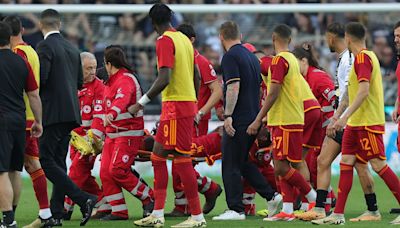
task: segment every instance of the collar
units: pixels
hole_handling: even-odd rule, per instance
[[[52,30],[54,31],[51,31],[47,33],[44,35],[44,39],[45,39],[49,36],[53,34],[60,34],[60,31],[56,30]]]
[[[346,49],[344,50],[339,54],[339,58],[343,58],[341,57],[343,56],[345,52],[349,51],[350,50]]]

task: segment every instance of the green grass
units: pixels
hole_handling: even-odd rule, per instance
[[[249,217],[244,221],[239,221],[219,222],[210,220],[212,217],[221,213],[226,209],[226,204],[224,198],[224,194],[218,199],[216,207],[206,218],[208,223],[208,227],[224,227],[228,228],[239,227],[266,227],[270,228],[281,227],[311,227],[310,223],[299,221],[294,221],[289,223],[285,222],[263,222],[261,217]],[[379,208],[383,218],[381,222],[357,223],[346,222],[346,226],[351,227],[389,227],[388,223],[397,216],[389,214],[390,208],[398,206],[397,202],[380,178],[375,178],[375,188],[377,195]],[[38,208],[30,180],[25,178],[23,193],[17,211],[16,217],[19,227],[31,223],[37,216]],[[142,211],[140,202],[125,192],[125,195],[129,209],[130,219],[126,221],[104,222],[93,220],[89,221],[86,227],[133,227],[133,220],[140,218]],[[347,203],[346,218],[348,219],[359,215],[366,209],[364,197],[356,176],[353,187]],[[63,227],[78,227],[81,216],[78,208],[76,208],[71,221],[64,221]],[[172,186],[170,181],[169,186],[168,200],[166,204],[166,212],[169,212],[173,206],[173,195],[171,190]],[[187,218],[167,218],[166,227],[182,221]],[[265,201],[258,197],[256,201],[257,206],[257,210],[261,209],[265,207]],[[332,181],[335,187],[337,183],[337,177]],[[221,178],[215,178],[220,184]],[[51,191],[48,192],[50,196]]]

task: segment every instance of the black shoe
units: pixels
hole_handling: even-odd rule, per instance
[[[68,221],[72,219],[71,218],[73,213],[73,211],[66,211],[68,212],[64,212],[63,215],[63,219],[64,221]]]
[[[96,196],[92,196],[87,200],[85,204],[81,209],[81,210],[83,217],[80,223],[80,226],[85,226],[85,225],[89,220],[91,217],[92,212],[95,206],[97,201],[97,197]]]
[[[55,218],[53,218],[54,224],[53,226],[62,226],[63,219]]]
[[[54,219],[51,217],[47,219],[43,219],[39,217],[39,218],[41,221],[41,228],[51,228],[55,226],[56,226],[56,222],[55,219]]]
[[[16,221],[12,221],[14,222],[10,224],[7,224],[2,221],[1,220],[0,227],[1,228],[17,228],[17,224]]]
[[[116,215],[110,214],[107,215],[102,218],[99,219],[102,221],[113,221],[124,220],[128,220],[128,217],[121,217]]]
[[[390,214],[400,214],[400,208],[392,208],[390,212]]]
[[[148,217],[152,212],[154,208],[154,201],[151,201],[145,205],[142,206],[143,210],[143,218]]]
[[[216,202],[217,198],[221,195],[222,191],[222,189],[220,185],[219,184],[215,192],[212,196],[208,197],[206,197],[206,201],[203,207],[203,212],[204,214],[208,214],[210,211],[214,209]]]

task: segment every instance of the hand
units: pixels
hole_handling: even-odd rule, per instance
[[[204,115],[203,112],[199,111],[196,115],[194,119],[195,124],[197,125],[201,122],[200,121]]]
[[[256,119],[248,126],[246,133],[247,132],[248,135],[257,135],[259,128],[260,130],[261,124],[262,122]]]
[[[107,126],[113,124],[111,123],[114,118],[112,114],[107,114],[105,117],[104,122],[104,126]]]
[[[336,132],[333,126],[334,126],[335,122],[336,124],[336,119],[332,118],[331,117],[331,121],[327,127],[326,134],[327,136],[331,138],[335,138],[336,136]]]
[[[42,135],[43,131],[43,129],[42,124],[37,122],[38,121],[34,121],[32,126],[31,129],[31,135],[36,138],[38,138]]]
[[[224,110],[222,106],[216,109],[216,114],[219,120],[222,121],[224,120]]]
[[[338,120],[337,120],[333,127],[336,131],[343,131],[344,128],[347,123],[347,118],[343,117],[342,117]]]
[[[143,109],[143,106],[138,103],[137,103],[133,105],[132,105],[128,108],[128,112],[132,114],[133,116],[137,116],[136,115],[141,109]]]
[[[394,110],[392,113],[392,118],[393,122],[398,123],[400,119],[400,114],[399,116],[397,110]]]
[[[224,127],[227,134],[232,137],[234,136],[236,131],[233,127],[233,121],[232,117],[229,117],[224,120]]]

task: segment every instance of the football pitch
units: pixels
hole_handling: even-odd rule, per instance
[[[361,189],[357,177],[355,176],[352,190],[347,203],[346,212],[346,227],[390,227],[389,222],[394,219],[396,215],[389,214],[390,208],[399,206],[396,201],[381,179],[375,176],[375,189],[377,193],[378,205],[380,211],[382,215],[382,221],[378,222],[366,222],[352,223],[347,220],[357,216],[366,210],[365,200]],[[212,217],[221,213],[226,209],[226,205],[223,192],[218,199],[215,209],[210,214],[206,216],[208,227],[222,227],[226,228],[241,227],[269,228],[282,227],[309,227],[314,226],[310,223],[295,220],[291,222],[263,222],[260,216],[247,217],[245,221],[229,221],[225,222],[219,221],[212,221]],[[23,190],[20,202],[17,209],[16,218],[19,228],[32,222],[37,217],[38,207],[34,194],[33,188],[29,178],[25,178],[23,182]],[[130,219],[125,221],[117,221],[105,222],[97,220],[90,220],[85,227],[134,227],[133,221],[141,217],[142,212],[141,203],[125,191],[124,193],[129,209],[129,213]],[[82,218],[78,207],[76,207],[71,221],[63,221],[63,227],[79,227],[79,220]],[[169,212],[173,206],[173,196],[171,179],[168,186],[169,187],[168,198],[166,204],[166,212]],[[186,219],[187,218],[166,218],[166,222],[165,227],[169,227]],[[257,196],[256,202],[257,206],[257,210],[263,209],[266,205],[264,200]],[[338,182],[338,178],[334,178],[333,183],[335,191]],[[218,183],[222,183],[221,178],[214,178]],[[50,185],[49,183],[49,195],[51,194]],[[204,197],[201,195],[202,202],[204,202]],[[150,185],[152,186],[151,180],[149,180]]]

